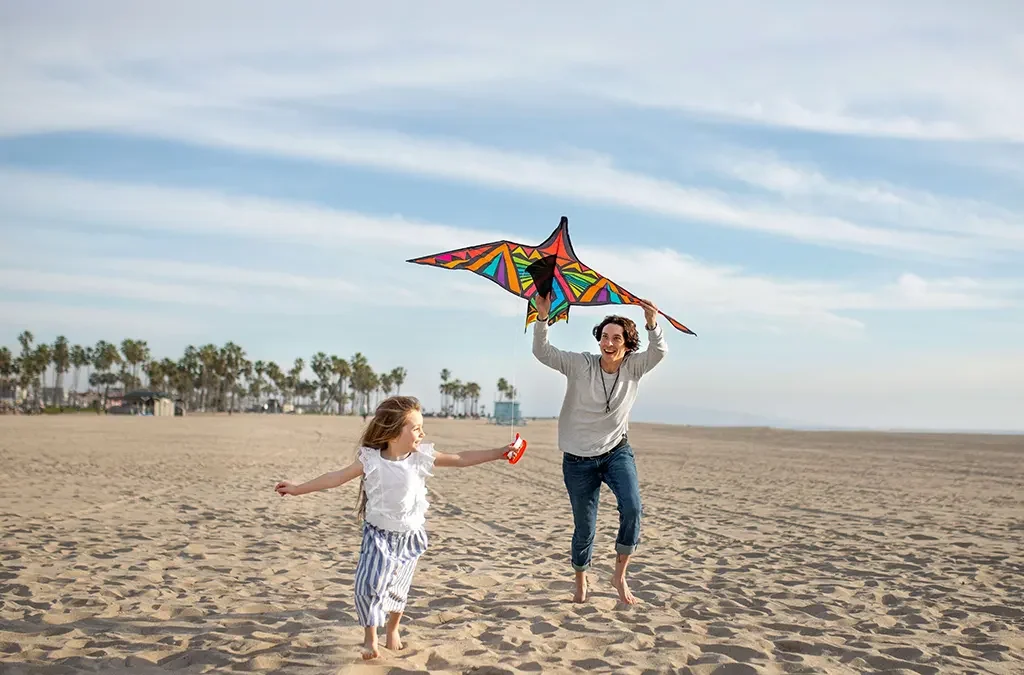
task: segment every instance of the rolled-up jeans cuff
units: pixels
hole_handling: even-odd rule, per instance
[[[584,572],[590,569],[590,564],[588,563],[584,565],[579,565],[572,563],[573,569],[577,572]]]
[[[616,543],[615,547],[617,554],[622,555],[631,555],[635,552],[638,547],[637,545],[633,545],[633,546]]]

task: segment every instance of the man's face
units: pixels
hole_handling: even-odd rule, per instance
[[[614,362],[623,359],[626,352],[625,337],[623,328],[617,324],[609,323],[603,329],[600,338],[600,346],[603,358]]]

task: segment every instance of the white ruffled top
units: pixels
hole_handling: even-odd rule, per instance
[[[432,475],[435,454],[433,444],[425,443],[419,445],[417,451],[400,460],[390,460],[382,457],[379,450],[366,447],[360,448],[358,457],[363,466],[365,491],[367,496],[365,520],[372,525],[389,531],[406,532],[422,527],[425,523],[425,514],[428,508],[426,478]]]

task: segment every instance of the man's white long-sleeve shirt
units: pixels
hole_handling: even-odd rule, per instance
[[[636,398],[640,379],[662,361],[668,350],[660,322],[653,330],[647,330],[648,346],[646,350],[627,355],[621,364],[618,373],[607,373],[600,367],[600,354],[560,350],[548,342],[548,323],[537,321],[534,326],[533,353],[540,362],[566,376],[567,386],[559,417],[558,440],[560,450],[570,454],[585,457],[601,455],[615,447],[627,432],[630,411]]]

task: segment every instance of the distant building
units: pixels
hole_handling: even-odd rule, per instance
[[[520,403],[511,401],[498,401],[493,404],[493,416],[494,424],[498,425],[513,424],[526,424],[520,413]]]
[[[42,400],[46,402],[48,405],[59,406],[66,405],[67,401],[64,388],[62,387],[43,387],[40,395]]]
[[[132,414],[155,416],[175,416],[176,410],[174,398],[168,393],[145,390],[137,390],[126,393],[123,397],[123,403],[121,407],[128,409],[117,411]]]

